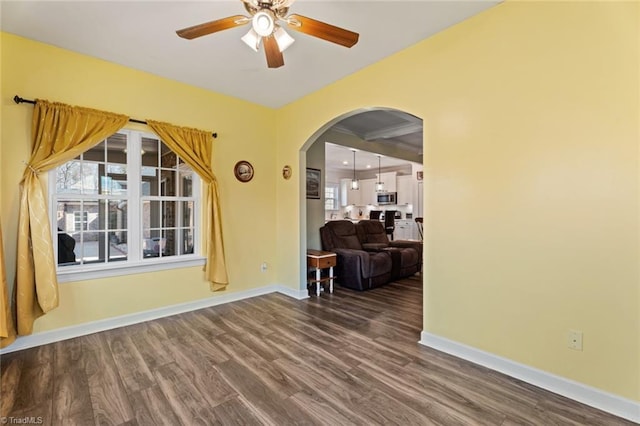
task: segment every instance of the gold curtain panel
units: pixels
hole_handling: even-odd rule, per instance
[[[2,230],[0,225],[0,276],[2,288],[0,290],[0,348],[5,347],[13,342],[16,336],[12,313],[8,295],[8,287],[6,279],[6,275],[4,259],[4,254],[2,234]]]
[[[32,123],[32,152],[21,182],[21,191],[18,240],[16,293],[17,327],[19,335],[27,335],[32,333],[34,320],[58,306],[58,287],[51,231],[49,223],[47,199],[43,192],[40,175],[74,158],[122,128],[128,121],[128,116],[40,100],[36,100]]]
[[[228,281],[222,231],[221,211],[219,200],[218,183],[212,169],[212,138],[211,134],[200,130],[181,127],[146,119],[147,123],[168,147],[182,158],[201,178],[205,184],[205,198],[204,203],[206,218],[206,232],[202,234],[206,237],[206,252],[207,260],[205,268],[205,275],[210,284],[212,291],[222,290],[226,288]]]

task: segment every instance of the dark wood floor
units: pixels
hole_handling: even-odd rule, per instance
[[[422,281],[413,277],[373,291],[360,293],[338,288],[334,294],[298,301],[279,294],[272,294],[5,355],[1,365],[1,416],[41,418],[45,425],[194,425],[307,424],[344,425],[348,424],[447,425],[618,425],[633,424],[492,371],[424,347],[417,343],[422,326]]]

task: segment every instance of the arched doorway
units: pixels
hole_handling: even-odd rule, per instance
[[[395,175],[402,183],[400,205],[382,207],[383,211],[393,207],[399,218],[412,225],[412,229],[402,229],[402,237],[420,238],[414,218],[423,215],[424,205],[422,181],[417,179],[422,173],[422,156],[424,143],[422,119],[406,112],[391,108],[378,107],[358,109],[337,117],[324,125],[307,140],[300,152],[300,170],[307,168],[319,171],[320,179],[317,197],[306,197],[306,175],[302,173],[300,185],[302,193],[300,211],[301,264],[305,265],[306,248],[322,249],[318,230],[326,221],[334,219],[366,219],[374,208],[379,208],[374,201],[363,199],[355,203],[345,201],[344,180],[355,175],[370,185],[373,191],[372,179],[377,177],[378,173]],[[306,283],[306,266],[301,271],[301,283]],[[353,151],[356,152],[355,164],[352,158]],[[392,191],[397,193],[398,188],[394,186]]]

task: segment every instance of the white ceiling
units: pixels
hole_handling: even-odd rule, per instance
[[[175,1],[1,1],[1,11],[0,27],[4,31],[210,90],[271,107],[280,107],[306,95],[495,5],[498,1],[470,0],[418,1],[358,1],[296,0],[289,11],[348,29],[360,33],[360,40],[353,48],[349,49],[294,31],[289,31],[296,41],[284,54],[285,66],[277,69],[268,69],[262,48],[257,54],[240,40],[249,27],[235,28],[192,40],[179,39],[174,30],[238,14],[246,14],[240,0]]]
[[[393,145],[394,151],[401,150],[415,157],[422,157],[423,139],[423,121],[419,118],[401,111],[390,109],[382,109],[363,112],[342,120],[334,125],[331,130],[342,133],[353,135],[365,142],[373,142],[370,149],[363,150],[328,142],[325,143],[325,168],[337,171],[349,171],[354,169],[353,151],[356,151],[355,167],[357,171],[364,171],[378,168],[378,156],[380,155],[380,167],[383,169],[391,167],[404,166],[410,163],[405,159],[400,159],[383,154],[385,145]]]
[[[353,153],[355,149],[331,143],[325,143],[325,169],[336,171],[352,171],[354,162]],[[355,165],[356,171],[361,171],[372,170],[377,173],[378,167],[378,154],[372,152],[361,150],[356,150]],[[383,172],[387,168],[392,168],[400,166],[405,166],[411,162],[387,156],[380,156],[380,166]]]
[[[365,141],[372,142],[378,142],[384,144],[392,144],[397,148],[422,156],[423,134],[423,124],[422,119],[401,111],[390,109],[380,109],[356,114],[340,121],[332,127],[333,130],[354,135]]]

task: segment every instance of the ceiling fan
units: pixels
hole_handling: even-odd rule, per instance
[[[295,41],[284,29],[280,23],[285,24],[288,28],[350,48],[357,43],[360,34],[300,15],[295,14],[287,15],[290,6],[296,0],[241,0],[250,17],[242,15],[236,15],[193,26],[176,31],[177,35],[186,39],[192,39],[217,32],[251,23],[251,28],[248,33],[241,38],[246,44],[257,52],[261,41],[263,42],[268,66],[270,68],[277,68],[285,65],[282,52]]]

